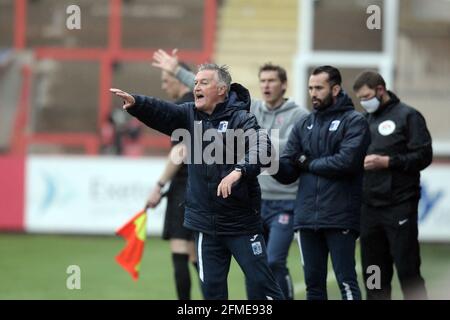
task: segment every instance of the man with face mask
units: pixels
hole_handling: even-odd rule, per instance
[[[373,264],[379,266],[381,273],[381,288],[366,288],[367,299],[391,299],[391,282],[393,275],[393,265],[395,265],[403,293],[405,299],[426,299],[427,295],[424,282],[420,272],[420,256],[418,238],[418,203],[420,196],[420,172],[432,162],[432,141],[423,116],[416,110],[400,101],[395,94],[387,90],[384,79],[377,72],[367,71],[359,75],[354,84],[353,89],[362,106],[366,110],[371,134],[371,142],[364,163],[365,170],[363,188],[363,200],[361,222],[361,255],[363,271]],[[363,272],[366,279],[369,275]]]
[[[301,250],[306,286],[307,300],[327,300],[327,276],[328,254],[330,254],[342,298],[348,300],[361,299],[355,268],[355,243],[359,234],[362,178],[363,174],[363,164],[370,138],[368,123],[360,113],[355,111],[350,97],[342,90],[340,71],[332,66],[320,66],[313,71],[309,80],[309,93],[315,111],[297,122],[291,132],[284,152],[280,159],[279,170],[273,177],[283,184],[291,183],[300,177],[294,214],[294,229],[299,231],[299,245]]]

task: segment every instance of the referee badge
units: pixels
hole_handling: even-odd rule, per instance
[[[378,129],[378,131],[381,135],[386,136],[390,135],[391,134],[395,131],[396,127],[396,125],[394,121],[390,120],[386,120],[379,124]]]

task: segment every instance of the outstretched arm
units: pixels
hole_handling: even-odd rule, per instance
[[[190,107],[186,104],[178,105],[151,97],[136,95],[132,95],[119,89],[112,88],[110,91],[123,99],[124,104],[122,108],[148,126],[167,135],[171,135],[173,131],[179,128],[187,128],[188,108]]]

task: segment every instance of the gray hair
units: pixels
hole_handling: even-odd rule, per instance
[[[232,80],[231,76],[228,70],[228,66],[226,65],[219,66],[219,65],[212,63],[207,63],[205,64],[201,64],[198,69],[198,71],[209,70],[217,71],[216,72],[218,76],[218,82],[223,85],[226,86],[227,92],[229,91]]]

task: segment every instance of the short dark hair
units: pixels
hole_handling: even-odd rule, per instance
[[[385,89],[386,88],[386,84],[384,79],[383,78],[378,72],[372,71],[363,71],[357,78],[353,86],[353,90],[356,91],[360,90],[364,85],[371,89],[375,89],[378,85],[382,85]]]
[[[281,82],[283,83],[287,82],[287,75],[286,70],[282,67],[278,65],[275,65],[269,62],[261,66],[259,70],[258,77],[260,76],[263,71],[276,71]]]
[[[341,85],[342,83],[342,78],[340,72],[337,68],[327,65],[323,66],[321,66],[316,68],[312,71],[312,75],[317,75],[321,73],[327,73],[328,75],[328,81],[330,85],[331,88],[335,85]]]

